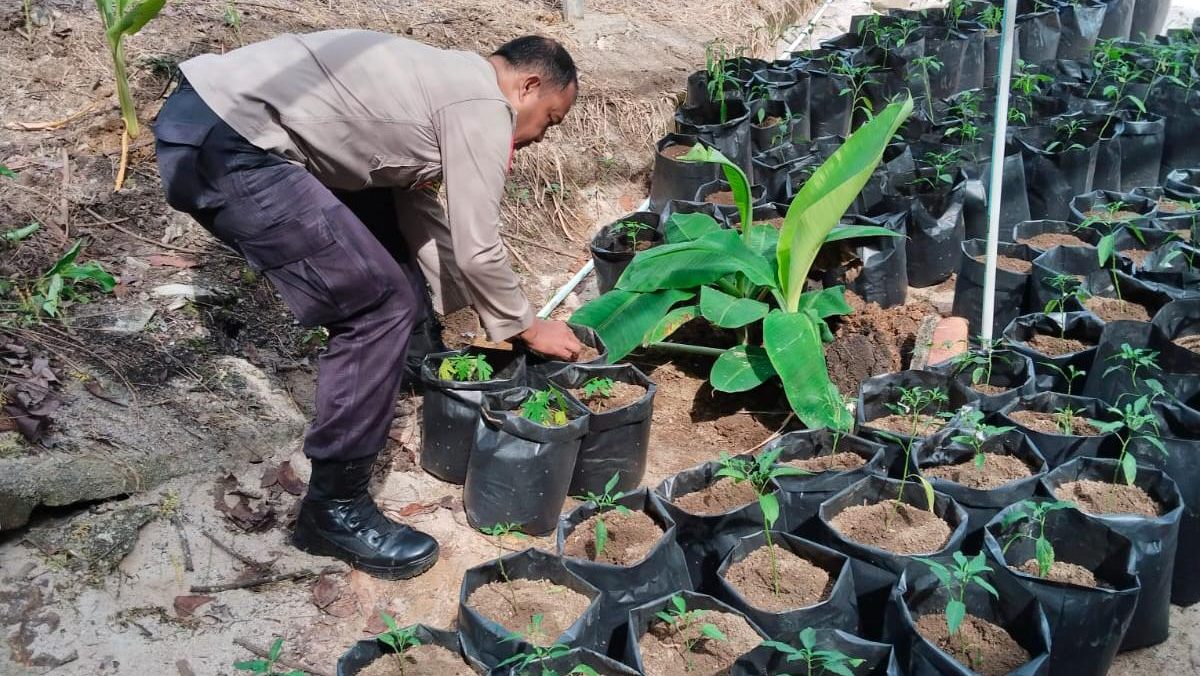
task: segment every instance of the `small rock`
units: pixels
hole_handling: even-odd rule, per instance
[[[99,327],[102,331],[125,335],[138,333],[145,329],[157,311],[151,306],[134,306],[121,309],[112,316],[112,323],[107,326]]]
[[[215,287],[209,288],[192,284],[173,283],[157,286],[151,290],[151,296],[165,298],[181,298],[190,300],[211,301],[219,301],[234,295],[229,290]]]

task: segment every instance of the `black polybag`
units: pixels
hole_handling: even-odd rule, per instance
[[[751,107],[752,112],[751,123],[751,136],[753,155],[779,145],[806,138],[807,134],[797,132],[794,123],[801,122],[791,118],[784,101],[768,100],[754,101]],[[762,122],[765,123],[768,118],[774,117],[777,121],[773,124],[760,124],[759,114],[762,110]]]
[[[780,450],[779,462],[784,464],[794,460],[804,460],[844,452],[856,454],[863,459],[864,465],[853,469],[833,470],[802,475],[777,477],[776,482],[781,488],[781,511],[786,514],[783,518],[793,532],[803,531],[815,517],[821,503],[852,484],[869,475],[884,476],[887,470],[885,446],[847,433],[836,435],[827,428],[789,432],[770,442],[763,448],[762,453]]]
[[[1084,282],[1084,287],[1092,297],[1117,298],[1143,306],[1152,319],[1163,306],[1172,301],[1171,296],[1159,288],[1120,271],[1098,271],[1090,274]]]
[[[978,335],[981,331],[986,267],[986,263],[976,259],[987,255],[987,240],[974,239],[962,242],[960,262],[956,279],[952,310],[953,316],[964,317],[968,320],[970,335]],[[1029,307],[1028,288],[1031,274],[1014,272],[998,265],[995,270],[994,287],[993,326],[1005,326]],[[1026,245],[998,242],[997,255],[1028,261],[1033,261],[1039,254]]]
[[[597,352],[597,356],[591,360],[576,362],[567,362],[541,356],[531,351],[527,351],[526,385],[536,388],[544,388],[549,377],[563,368],[573,364],[599,365],[607,362],[608,351],[598,333],[592,328],[568,323],[568,327],[576,337],[584,346],[592,348]],[[525,351],[526,347],[522,344],[518,344],[518,349]]]
[[[892,467],[902,457],[902,451],[897,444],[909,443],[914,446],[924,438],[878,429],[871,426],[871,421],[890,415],[894,412],[887,405],[899,403],[902,388],[913,388],[940,389],[948,395],[949,401],[939,409],[922,411],[927,414],[952,413],[966,405],[978,402],[978,393],[966,387],[951,375],[927,370],[908,370],[895,373],[884,374],[866,379],[860,385],[856,413],[860,435],[888,446],[889,453],[888,466]]]
[[[1087,193],[1075,196],[1070,200],[1069,211],[1069,219],[1072,223],[1081,224],[1087,221],[1086,213],[1118,202],[1122,204],[1121,210],[1141,214],[1141,217],[1117,221],[1094,221],[1092,227],[1108,232],[1123,226],[1127,227],[1131,225],[1142,228],[1149,228],[1157,209],[1157,204],[1147,198],[1129,193],[1122,193],[1110,190],[1098,189]]]
[[[1120,443],[1114,434],[1101,434],[1093,436],[1080,436],[1047,433],[1025,427],[1009,416],[1013,412],[1025,410],[1046,413],[1053,413],[1060,409],[1070,408],[1085,419],[1104,420],[1107,404],[1097,399],[1046,391],[1027,396],[1009,404],[998,412],[1000,425],[1012,425],[1031,439],[1046,460],[1049,468],[1053,469],[1079,457],[1100,457],[1106,449]]]
[[[1165,186],[1166,191],[1173,197],[1180,199],[1195,200],[1200,198],[1200,169],[1189,169],[1174,169],[1166,175]]]
[[[886,228],[901,235],[897,237],[878,236],[858,238],[827,244],[823,248],[836,247],[843,253],[841,265],[825,270],[823,283],[826,288],[841,284],[861,298],[864,303],[876,303],[885,308],[901,305],[905,302],[908,288],[906,227],[909,214],[905,211],[871,216],[849,214],[840,221],[844,225],[872,225]],[[857,274],[849,279],[851,270]]]
[[[1000,241],[1009,241],[1008,236],[1014,226],[1030,219],[1030,212],[1024,162],[1020,147],[1013,142],[1006,145],[1003,169],[1000,215]],[[992,161],[988,158],[980,162],[969,162],[962,167],[966,178],[963,211],[964,215],[965,237],[970,239],[987,237],[988,225],[988,211],[992,166]]]
[[[503,523],[517,523],[527,534],[540,535],[553,530],[568,492],[581,441],[588,428],[588,410],[572,399],[567,399],[568,415],[575,416],[561,427],[545,427],[521,416],[517,409],[534,390],[522,387],[485,395],[468,467],[463,496],[466,515],[471,526],[477,528]]]
[[[731,191],[730,184],[721,178],[703,185],[699,187],[694,198],[694,202],[708,202],[707,197],[714,193],[725,191]],[[751,185],[750,189],[752,205],[758,206],[767,203],[767,198],[764,187],[760,185]],[[738,213],[738,206],[734,204],[716,204],[717,208],[727,221],[734,215]]]
[[[1136,576],[1130,572],[1133,565],[1132,542],[1119,533],[1073,509],[1049,511],[1045,521],[1046,536],[1053,546],[1055,560],[1081,566],[1092,572],[1100,584],[1094,587],[1051,581],[1013,568],[1009,568],[1019,584],[1037,598],[1046,616],[1051,635],[1050,673],[1084,676],[1103,676],[1108,672],[1133,615],[1140,589]],[[1019,507],[1014,506],[1002,511],[989,523],[985,532],[985,549],[993,567],[1018,567],[1036,557],[1035,546],[1037,531],[1029,531],[1029,520],[1014,523],[1010,531],[1004,530],[1002,524],[1007,515]],[[1022,529],[1027,537],[1014,538]]]
[[[909,227],[909,239],[906,245],[906,259],[909,285],[919,288],[936,285],[949,277],[955,271],[960,247],[965,235],[965,226],[963,216],[964,188],[961,182],[951,189],[940,189],[932,193],[921,193],[911,200]]]
[[[512,388],[524,382],[526,367],[525,355],[510,351],[474,347],[430,355],[424,360],[421,372],[425,390],[422,414],[422,447],[420,460],[421,468],[439,479],[460,485],[465,481],[469,457],[479,416],[480,406],[484,394]],[[485,355],[494,369],[494,378],[484,382],[466,382],[446,381],[438,378],[438,370],[443,359],[465,353]]]
[[[1121,651],[1154,645],[1166,640],[1168,634],[1171,588],[1182,508],[1180,494],[1174,481],[1157,469],[1139,466],[1134,484],[1146,491],[1159,504],[1161,515],[1153,518],[1131,514],[1086,514],[1090,518],[1106,525],[1130,540],[1134,548],[1135,573],[1138,577],[1141,589],[1133,620],[1120,646]],[[1049,497],[1056,497],[1054,491],[1059,485],[1078,480],[1090,480],[1111,483],[1120,471],[1118,461],[1109,459],[1079,458],[1048,473],[1042,478],[1042,492]]]
[[[1082,394],[1092,396],[1116,406],[1122,406],[1141,396],[1153,396],[1161,390],[1165,393],[1167,400],[1190,402],[1200,391],[1200,359],[1195,353],[1179,347],[1166,338],[1162,331],[1151,323],[1130,321],[1114,321],[1106,323],[1097,348],[1094,367],[1088,375]],[[1141,367],[1135,374],[1120,358],[1124,345],[1154,352],[1154,362],[1158,368]]]
[[[1127,40],[1130,36],[1130,32],[1136,0],[1103,0],[1107,8],[1105,15],[1104,22],[1099,35],[1099,39],[1108,39],[1115,38],[1121,40]]]
[[[1147,256],[1135,274],[1137,278],[1146,282],[1175,299],[1189,299],[1200,298],[1200,248],[1181,241],[1173,241],[1160,246]],[[1162,233],[1169,236],[1174,233]]]
[[[815,628],[814,650],[835,650],[852,658],[864,660],[855,670],[856,676],[900,676],[901,672],[895,658],[891,645],[869,641],[849,633],[833,629]],[[788,663],[786,655],[768,646],[761,646],[738,660],[730,676],[756,676],[809,675],[807,666],[803,661],[795,660]],[[803,647],[796,635],[779,640],[798,649]]]
[[[1112,124],[1106,126],[1096,145],[1096,151],[1097,157],[1091,183],[1091,190],[1106,190],[1115,191],[1119,190],[1122,184],[1122,159],[1120,138],[1124,131],[1124,122],[1116,117],[1112,117]]]
[[[661,227],[665,230],[672,216],[676,214],[687,214],[700,213],[710,217],[719,224],[726,224],[725,215],[719,210],[715,204],[705,202],[703,203],[696,202],[690,200],[670,200],[665,208],[661,221]]]
[[[947,592],[927,569],[901,576],[889,599],[885,624],[885,636],[894,646],[902,669],[910,676],[971,676],[977,673],[949,656],[920,635],[916,627],[917,618],[922,614],[944,612],[947,601]],[[1049,672],[1050,633],[1045,615],[1035,597],[1016,583],[1015,577],[1003,569],[987,574],[987,579],[1000,595],[994,598],[978,585],[967,585],[964,600],[968,613],[1002,627],[1032,657],[1029,661],[1009,672],[1008,676],[1046,676]]]
[[[819,70],[810,70],[810,120],[811,134],[813,138],[831,135],[846,134],[849,128],[854,109],[853,97],[848,94],[841,94],[851,85],[847,77]]]
[[[1093,141],[1082,149],[1074,148],[1067,144],[1049,151],[1045,150],[1054,141],[1054,130],[1044,127],[1036,127],[1016,133],[1016,139],[1022,145],[1025,165],[1025,178],[1029,191],[1029,203],[1031,219],[1066,220],[1069,213],[1068,202],[1073,197],[1090,191],[1098,155],[1098,141]]]
[[[676,538],[685,555],[688,574],[695,589],[702,592],[715,590],[717,582],[716,570],[724,558],[742,537],[763,530],[764,519],[760,504],[756,500],[722,513],[704,515],[692,514],[673,504],[675,498],[706,488],[721,479],[715,475],[721,466],[719,462],[713,461],[680,472],[664,480],[654,490],[655,495],[660,498],[664,509],[676,524]],[[776,527],[787,531],[789,525],[781,518]]]
[[[1102,28],[1107,9],[1103,3],[1094,0],[1087,2],[1072,2],[1061,5],[1059,12],[1061,27],[1061,35],[1057,53],[1057,59],[1089,60]]]
[[[359,641],[339,658],[336,669],[337,676],[356,676],[366,667],[378,659],[391,659],[392,649],[377,639],[373,638]],[[444,648],[455,654],[462,654],[458,632],[439,629],[422,624],[412,626],[415,637],[420,641],[420,645],[431,645]],[[463,669],[469,668],[464,660]]]
[[[594,503],[585,503],[561,517],[557,531],[557,552],[567,569],[601,591],[597,634],[609,654],[620,654],[625,638],[624,628],[629,609],[676,591],[692,589],[683,552],[676,541],[675,524],[656,498],[646,489],[639,489],[615,501],[631,510],[644,512],[663,529],[663,534],[643,560],[628,566],[621,566],[584,559],[566,557],[564,549],[567,538],[577,527],[597,512]]]
[[[490,669],[514,654],[527,651],[528,645],[524,640],[509,640],[511,631],[493,620],[484,616],[467,603],[471,595],[477,589],[491,583],[503,583],[506,575],[509,580],[546,580],[592,599],[591,603],[581,616],[559,636],[550,638],[554,644],[602,650],[604,637],[598,635],[600,598],[600,591],[569,571],[559,557],[535,548],[530,548],[502,557],[504,575],[495,558],[464,572],[460,591],[457,618],[463,653],[471,663]]]
[[[1121,190],[1127,192],[1135,188],[1154,185],[1158,183],[1164,149],[1166,121],[1161,115],[1149,113],[1141,120],[1136,120],[1132,114],[1125,114],[1123,131],[1119,137],[1121,157]]]
[[[652,212],[634,212],[623,217],[616,222],[601,229],[592,240],[590,248],[595,267],[598,291],[602,294],[614,288],[618,279],[637,253],[636,243],[649,241],[653,245],[662,242],[659,214]],[[635,234],[634,243],[630,243],[626,237],[613,230],[617,222],[634,221],[648,226],[650,230],[641,230]]]
[[[584,648],[574,648],[558,656],[539,661],[536,665],[537,673],[549,672],[559,674],[569,674],[571,670],[580,665],[588,666],[601,676],[639,676],[637,672],[620,662],[595,651]],[[518,671],[513,668],[494,668],[488,676],[530,676],[534,673],[526,670]]]
[[[1046,233],[1072,234],[1087,244],[1093,246],[1099,241],[1101,235],[1097,230],[1090,228],[1078,228],[1077,224],[1056,220],[1027,220],[1016,225],[1012,230],[1012,242],[1025,244],[1035,251],[1045,252],[1049,249],[1039,249],[1027,242],[1021,241]],[[1095,255],[1094,250],[1091,255]]]
[[[1147,104],[1151,111],[1166,117],[1165,139],[1160,177],[1165,178],[1171,170],[1184,169],[1200,166],[1200,144],[1195,143],[1195,139],[1200,138],[1200,91],[1169,86],[1155,87]]]
[[[623,662],[632,667],[639,673],[645,673],[640,652],[639,642],[650,626],[662,622],[655,614],[675,609],[670,599],[672,595],[668,595],[642,605],[630,611],[628,619],[628,637],[626,643],[626,649],[622,657]],[[743,617],[755,632],[764,639],[768,638],[764,631],[742,613],[710,595],[682,590],[678,595],[684,600],[688,611],[697,610],[708,612],[720,612]],[[666,676],[664,673],[656,676]]]
[[[1034,311],[1043,311],[1051,300],[1061,300],[1061,292],[1050,282],[1055,276],[1064,274],[1082,277],[1080,284],[1084,284],[1089,276],[1096,272],[1107,270],[1100,265],[1097,250],[1090,247],[1058,246],[1050,249],[1033,260],[1033,266],[1029,283],[1029,300],[1026,306]],[[1117,267],[1129,268],[1128,263],[1119,258]],[[1074,234],[1080,235],[1089,231],[1086,227]]]
[[[991,413],[1000,410],[1018,398],[1035,394],[1037,390],[1036,375],[1032,361],[1028,356],[1004,349],[997,348],[991,351],[991,360],[990,378],[985,365],[977,367],[971,364],[960,366],[952,359],[930,366],[928,370],[953,376],[966,388],[973,390],[979,397],[976,405],[983,413]],[[1009,388],[1001,392],[992,395],[973,388],[977,370],[983,371],[978,383]],[[980,356],[986,356],[986,350],[976,348],[971,352]]]
[[[1057,8],[1023,15],[1017,17],[1016,32],[1021,58],[1028,63],[1035,64],[1054,60],[1057,56],[1061,35],[1061,24]]]
[[[1024,315],[1012,321],[1003,332],[1003,340],[1008,347],[1029,357],[1033,361],[1039,390],[1064,392],[1067,385],[1064,375],[1072,366],[1085,372],[1090,371],[1104,324],[1089,312],[1056,312],[1052,314],[1036,313]],[[1025,342],[1038,333],[1076,339],[1092,346],[1076,352],[1054,356],[1043,354]]]
[[[787,177],[790,170],[797,166],[807,166],[817,161],[816,157],[808,153],[806,148],[795,144],[786,143],[756,154],[753,158],[753,179],[755,183],[763,186],[765,198],[773,202],[785,199],[787,195]]]
[[[569,490],[571,495],[583,495],[588,492],[602,495],[606,484],[614,474],[620,474],[615,490],[627,491],[638,487],[644,474],[656,385],[633,365],[568,365],[550,377],[549,384],[564,391],[568,397],[574,396],[567,390],[582,387],[593,378],[610,378],[615,381],[639,385],[647,389],[643,397],[621,408],[601,413],[590,411],[587,433],[582,440]]]
[[[718,568],[718,581],[714,596],[742,612],[769,636],[778,640],[793,636],[808,627],[822,627],[852,631],[857,630],[858,620],[851,564],[845,555],[810,541],[782,532],[772,531],[772,542],[778,548],[790,552],[827,572],[832,582],[824,599],[812,605],[779,612],[773,612],[756,607],[738,591],[736,587],[725,578],[725,574],[732,565],[743,560],[757,549],[766,546],[765,535],[761,532],[741,538]],[[781,585],[787,585],[787,580],[781,580]]]
[[[752,146],[750,135],[750,113],[744,102],[731,100],[726,102],[726,122],[720,122],[720,105],[716,103],[707,103],[701,106],[680,108],[676,113],[675,118],[678,131],[683,134],[693,134],[722,153],[725,157],[748,173],[752,170],[751,162]]]
[[[697,135],[669,133],[657,143],[650,183],[649,210],[664,215],[668,204],[673,199],[690,200],[701,185],[717,178],[721,170],[716,164],[704,162],[682,162],[663,155],[661,151],[670,146],[680,145],[691,147],[701,142]]]
[[[1130,38],[1139,41],[1152,42],[1154,37],[1160,34],[1164,28],[1171,5],[1171,0],[1137,0],[1130,29]]]

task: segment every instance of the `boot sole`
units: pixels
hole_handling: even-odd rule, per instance
[[[290,539],[293,546],[300,550],[313,555],[331,557],[344,561],[356,569],[361,570],[377,578],[387,580],[399,580],[412,578],[429,570],[439,559],[440,546],[430,554],[423,558],[400,565],[389,566],[366,563],[348,554],[342,550],[318,537],[312,540],[294,533]]]

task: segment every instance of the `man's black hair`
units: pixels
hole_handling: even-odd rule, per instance
[[[577,83],[577,72],[575,64],[571,56],[561,44],[550,38],[534,35],[527,35],[509,41],[496,50],[492,55],[501,57],[515,67],[536,70],[551,84],[561,89]]]

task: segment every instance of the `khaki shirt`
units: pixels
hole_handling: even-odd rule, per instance
[[[180,64],[185,77],[214,112],[252,144],[304,166],[328,187],[351,190],[379,187],[395,188],[398,217],[405,238],[413,248],[431,286],[437,308],[445,314],[468,303],[474,305],[491,340],[505,340],[530,326],[534,314],[509,263],[499,232],[499,208],[513,151],[514,113],[499,88],[492,64],[476,53],[439,49],[383,33],[357,30],[338,30],[299,35],[287,34],[226,53],[199,56]],[[446,209],[437,201],[437,182],[446,185]]]

